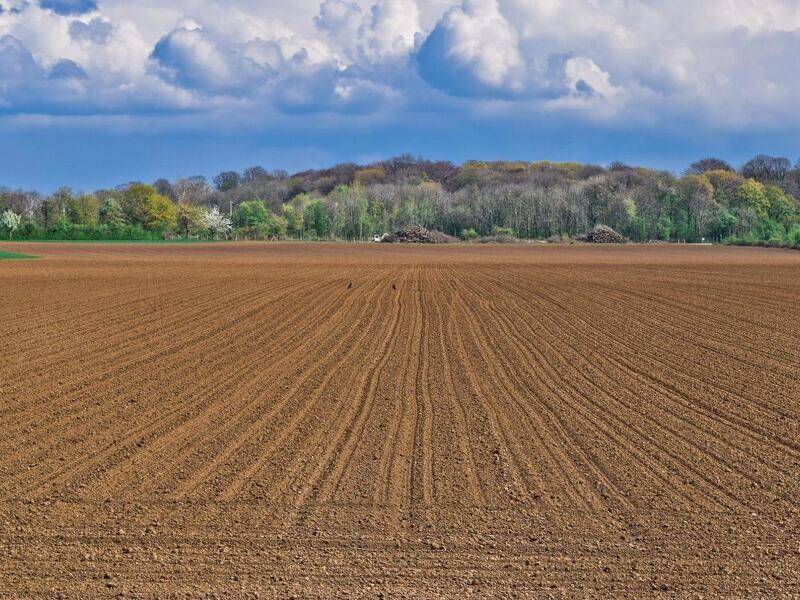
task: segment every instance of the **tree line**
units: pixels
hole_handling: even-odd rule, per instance
[[[0,189],[0,225],[8,236],[19,239],[151,239],[180,238],[360,240],[406,227],[421,226],[465,239],[497,235],[534,239],[569,238],[604,223],[634,241],[728,241],[739,243],[800,246],[800,166],[785,158],[758,155],[737,169],[721,159],[707,158],[693,163],[679,177],[669,172],[614,163],[609,166],[550,162],[470,161],[461,165],[406,156],[366,165],[344,163],[328,169],[303,171],[294,175],[253,166],[243,172],[225,171],[210,181],[202,177],[129,184],[90,193],[75,193],[66,187],[48,196],[29,191]]]

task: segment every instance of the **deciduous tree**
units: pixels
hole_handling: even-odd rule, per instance
[[[2,214],[2,218],[0,219],[0,223],[8,233],[9,239],[11,239],[15,231],[20,227],[22,220],[21,216],[9,209],[7,209]]]

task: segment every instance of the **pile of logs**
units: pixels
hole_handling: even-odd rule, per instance
[[[610,227],[603,225],[597,225],[594,229],[587,234],[586,239],[588,242],[602,244],[621,244],[625,243],[625,238]]]

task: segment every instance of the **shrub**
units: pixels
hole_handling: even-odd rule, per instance
[[[519,242],[518,238],[508,235],[501,234],[499,235],[494,235],[481,237],[479,241],[482,243],[512,244]]]
[[[502,236],[507,237],[516,237],[516,233],[513,228],[496,226],[496,225],[492,227],[492,237],[500,237]]]
[[[787,245],[791,247],[800,249],[800,225],[796,225],[786,234],[785,238]]]

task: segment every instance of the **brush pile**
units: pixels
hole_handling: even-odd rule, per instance
[[[586,241],[598,244],[621,244],[625,243],[625,238],[620,234],[608,226],[602,225],[596,225],[586,236]]]
[[[421,227],[413,227],[399,230],[391,234],[386,234],[381,238],[381,242],[386,243],[408,243],[433,244],[452,243],[458,241],[456,238],[435,230],[431,230]]]

